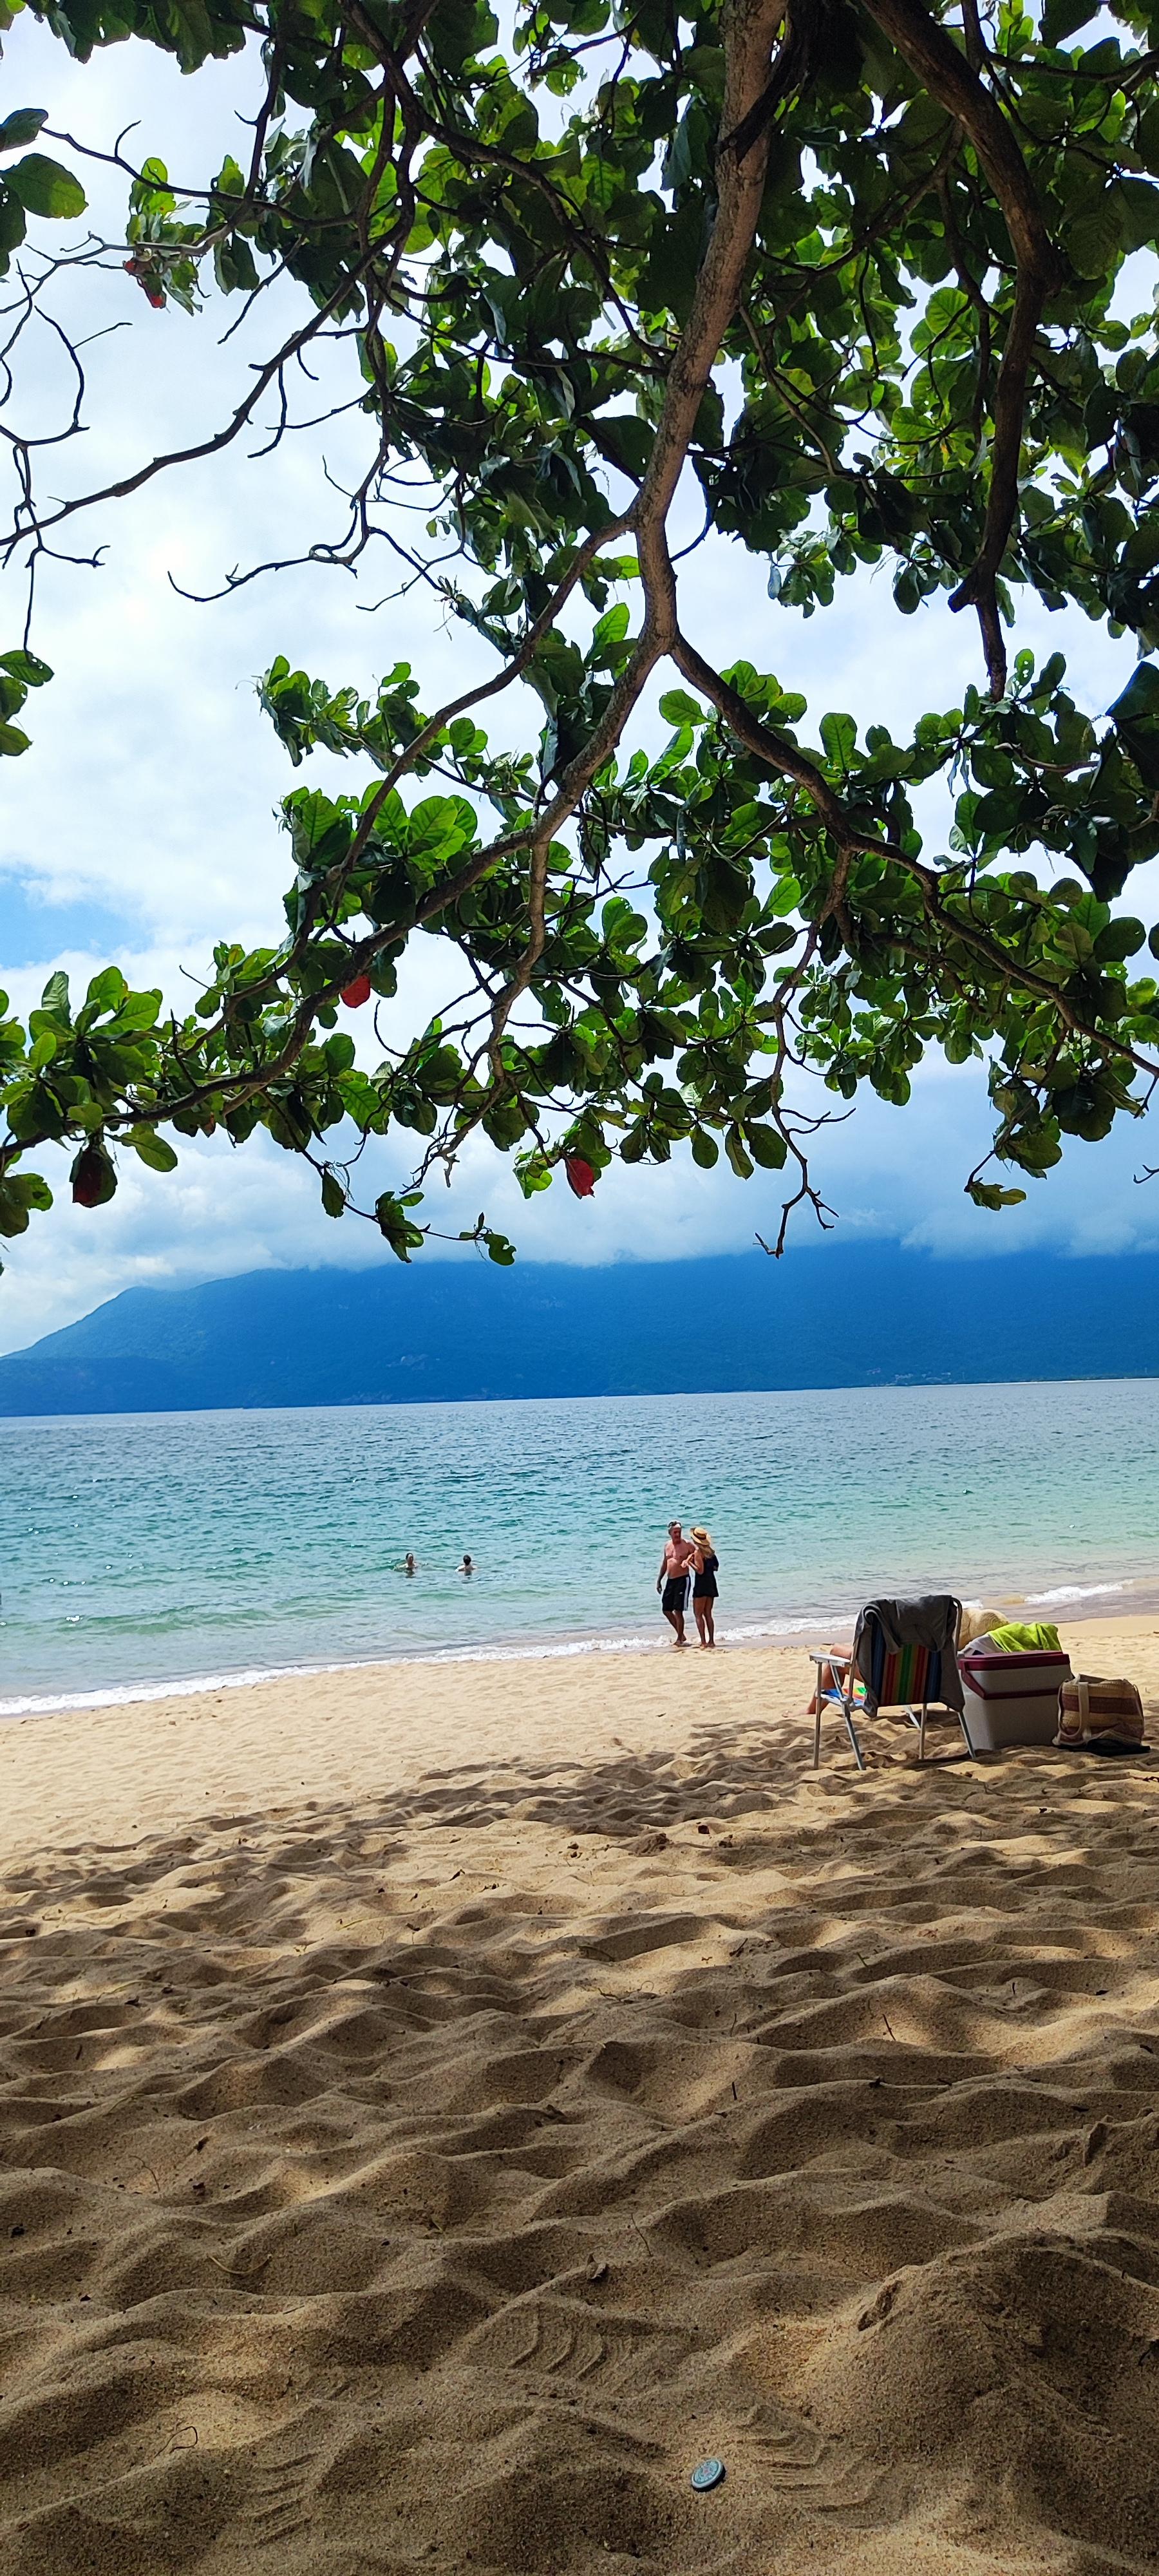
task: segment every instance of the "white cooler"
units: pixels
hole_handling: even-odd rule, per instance
[[[987,1652],[972,1658],[968,1648],[959,1653],[959,1669],[964,1689],[965,1719],[971,1742],[979,1750],[992,1750],[1013,1744],[1050,1743],[1058,1730],[1060,1685],[1071,1677],[1070,1659],[1065,1651]]]

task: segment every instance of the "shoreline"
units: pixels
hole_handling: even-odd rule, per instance
[[[240,1812],[251,1826],[275,1814],[418,1793],[423,1782],[523,1770],[529,1779],[620,1760],[626,1750],[651,1761],[682,1736],[700,1748],[757,1730],[773,1776],[793,1745],[791,1772],[799,1770],[812,1680],[808,1647],[827,1642],[824,1623],[806,1622],[797,1637],[705,1654],[695,1647],[628,1654],[606,1648],[571,1656],[380,1662],[254,1680],[242,1689],[223,1681],[165,1697],[147,1691],[100,1705],[37,1713],[0,1724],[0,1855],[131,1841]],[[1152,1707],[1148,1732],[1159,1750],[1159,1610],[1058,1623],[1076,1671],[1131,1674]],[[899,1749],[886,1733],[891,1764]]]
[[[107,1684],[89,1690],[18,1694],[0,1700],[0,1728],[23,1720],[144,1705],[364,1673],[553,1662],[571,1663],[597,1657],[647,1657],[671,1652],[668,1632],[651,1623],[647,1629],[602,1633],[580,1631],[541,1639],[418,1648],[337,1661],[255,1666],[126,1684]],[[1058,1627],[1096,1620],[1113,1620],[1124,1625],[1159,1614],[1159,1584],[1128,1576],[1121,1581],[1056,1586],[1035,1595],[994,1588],[982,1597],[1011,1617],[1023,1610]],[[718,1650],[730,1653],[793,1649],[802,1642],[823,1645],[851,1630],[855,1610],[838,1609],[830,1613],[790,1615],[718,1630]],[[1083,1609],[1079,1605],[1122,1600],[1122,1609]],[[690,1631],[689,1653],[700,1651]]]
[[[584,1635],[539,1643],[508,1644],[499,1640],[471,1646],[421,1649],[369,1656],[350,1661],[270,1666],[132,1686],[126,1685],[41,1699],[0,1701],[0,1722],[109,1707],[120,1707],[285,1682],[368,1672],[552,1661],[570,1661],[594,1655],[614,1656],[655,1653],[671,1647],[667,1629],[662,1634]],[[719,1633],[718,1645],[733,1651],[792,1642],[797,1635],[819,1629],[825,1622],[807,1618]]]

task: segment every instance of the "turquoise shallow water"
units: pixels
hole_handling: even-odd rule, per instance
[[[733,1640],[822,1629],[875,1593],[948,1588],[968,1598],[998,1590],[1090,1609],[1126,1608],[1154,1585],[1159,1527],[1159,1381],[922,1388],[6,1421],[0,1428],[4,1505],[0,1544],[0,1714],[280,1670],[398,1657],[585,1650],[598,1640],[633,1647],[665,1641],[653,1586],[668,1517],[709,1524],[721,1558],[719,1633]],[[415,1581],[392,1569],[409,1547],[420,1561]],[[478,1561],[470,1584],[456,1570],[464,1548]]]

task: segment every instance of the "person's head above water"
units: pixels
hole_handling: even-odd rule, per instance
[[[473,1561],[470,1553],[465,1552],[462,1561],[463,1570],[472,1570],[473,1566]]]

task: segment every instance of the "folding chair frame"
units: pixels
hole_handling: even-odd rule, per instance
[[[819,1768],[822,1711],[825,1705],[840,1709],[859,1771],[865,1772],[866,1764],[854,1721],[856,1675],[853,1654],[843,1655],[833,1651],[813,1651],[809,1659],[817,1668],[813,1768]],[[919,1764],[924,1762],[927,1712],[930,1706],[943,1709],[945,1714],[957,1717],[965,1743],[967,1758],[973,1758],[975,1752],[964,1712],[951,1710],[945,1701],[931,1701],[926,1697],[919,1708],[899,1702],[896,1708],[919,1733]],[[821,1674],[826,1667],[835,1675],[844,1674],[844,1686],[822,1690]]]

